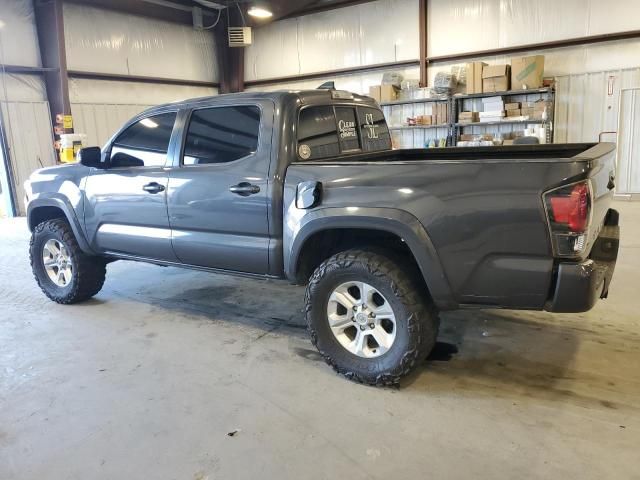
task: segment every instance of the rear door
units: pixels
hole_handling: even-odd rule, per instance
[[[180,261],[186,264],[248,273],[267,274],[269,269],[269,234],[267,192],[271,150],[274,104],[268,100],[194,109],[186,121],[182,147],[174,165],[169,172],[168,199],[169,219],[173,234],[173,248]]]
[[[89,240],[96,251],[117,253],[167,261],[177,261],[171,245],[171,237],[167,212],[166,193],[168,178],[165,167],[176,116],[176,111],[149,116],[133,123],[116,137],[108,148],[110,168],[103,170],[94,170],[87,180],[86,187],[85,225]]]

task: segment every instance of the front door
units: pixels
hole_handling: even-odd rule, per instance
[[[168,112],[141,119],[134,123],[117,136],[110,146],[108,169],[94,171],[86,181],[85,224],[90,242],[95,250],[102,253],[114,253],[167,261],[177,261],[171,245],[171,235],[167,213],[167,194],[168,176],[165,167],[171,137],[177,112]]]
[[[271,102],[261,102],[202,108],[193,110],[187,123],[187,131],[179,160],[169,173],[168,200],[169,221],[172,229],[174,250],[180,261],[186,264],[248,273],[267,274],[269,267],[269,233],[267,193],[271,146],[271,126],[274,108]]]

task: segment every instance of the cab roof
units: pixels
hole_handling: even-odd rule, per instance
[[[301,105],[323,104],[351,102],[365,104],[371,106],[377,106],[375,99],[343,90],[316,89],[314,90],[283,90],[267,92],[247,92],[224,94],[181,100],[152,107],[146,110],[143,114],[148,114],[175,108],[188,108],[196,106],[200,107],[208,105],[212,105],[223,104],[228,105],[240,100],[271,100],[278,105],[280,105],[290,102],[295,102]]]

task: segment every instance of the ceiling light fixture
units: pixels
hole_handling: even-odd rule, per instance
[[[271,11],[265,8],[260,7],[256,6],[252,6],[247,12],[250,16],[257,18],[269,18],[273,15]]]

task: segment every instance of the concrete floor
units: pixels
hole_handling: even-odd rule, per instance
[[[109,265],[106,286],[95,299],[78,306],[60,306],[48,301],[33,282],[27,259],[28,233],[23,219],[0,221],[0,452],[0,479],[211,479],[390,478],[505,479],[548,478],[617,479],[640,478],[640,203],[619,203],[623,225],[622,247],[609,299],[584,315],[554,315],[542,312],[466,311],[444,314],[439,346],[417,376],[400,390],[362,387],[337,376],[320,360],[305,336],[300,312],[303,290],[278,283],[251,280],[124,262]]]

